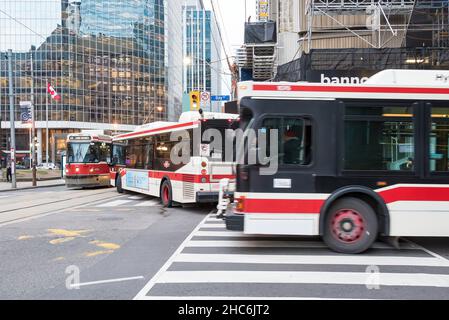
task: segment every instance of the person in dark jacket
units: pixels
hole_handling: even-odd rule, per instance
[[[12,180],[12,173],[11,164],[8,164],[6,174],[7,182],[11,182]]]
[[[285,131],[284,140],[284,163],[287,164],[300,164],[301,142],[301,140],[298,135],[297,130],[292,129]]]

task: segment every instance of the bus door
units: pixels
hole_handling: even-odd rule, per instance
[[[412,209],[408,213],[407,217],[409,222],[407,230],[403,230],[418,236],[449,236],[449,230],[447,227],[449,223],[449,101],[436,102],[426,104],[424,119],[426,123],[424,139],[425,150],[424,154],[425,158],[424,165],[425,179],[425,183],[414,189],[419,190],[419,195],[418,202],[411,203],[407,209]],[[419,212],[415,211],[419,208]]]
[[[246,216],[252,219],[271,219],[270,215],[275,215],[277,219],[283,215],[290,220],[292,213],[308,215],[319,213],[320,203],[316,201],[305,199],[306,195],[313,200],[317,195],[309,195],[316,192],[317,177],[335,176],[336,168],[336,134],[335,119],[338,108],[338,104],[334,101],[267,101],[260,100],[251,102],[254,119],[252,127],[254,134],[258,135],[257,144],[252,143],[251,139],[256,139],[247,131],[246,165],[239,165],[237,170],[238,180],[237,192],[248,194],[243,212],[252,214]],[[318,226],[316,219],[310,222],[291,224],[295,231],[285,229],[285,234],[316,234]],[[259,232],[264,230],[262,226],[265,222],[259,225],[255,223],[245,224],[245,232],[251,233],[246,226],[255,226]],[[251,159],[257,152],[257,160],[255,165],[251,163]],[[266,140],[265,147],[262,139]]]
[[[201,144],[201,156],[208,164],[207,172],[210,178],[210,182],[217,184],[212,191],[218,191],[218,184],[222,178],[226,178],[234,180],[233,172],[234,166],[232,155],[234,155],[233,144],[231,133],[227,130],[235,130],[236,120],[218,119],[216,120],[211,120],[203,121],[201,125],[201,135],[202,139]],[[226,155],[226,151],[230,153],[230,155]]]

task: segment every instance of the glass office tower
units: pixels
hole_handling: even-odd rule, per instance
[[[222,73],[221,44],[214,12],[207,10],[203,10],[197,0],[188,0],[184,6],[183,14],[184,26],[183,47],[185,60],[183,79],[183,89],[186,94],[192,91],[205,91],[209,92],[213,95],[221,95],[221,89]]]
[[[167,0],[1,0],[0,6],[0,107],[2,128],[9,128],[8,65],[7,50],[12,48],[13,78],[15,92],[16,122],[20,119],[19,101],[30,101],[33,87],[37,130],[39,163],[46,152],[47,146],[45,142],[47,110],[50,136],[49,147],[50,161],[58,162],[65,147],[64,141],[68,133],[95,129],[109,133],[129,131],[144,123],[166,119],[176,106],[175,95],[180,102],[181,92],[168,93],[175,85],[169,86],[167,65],[169,60]],[[17,150],[29,150],[27,125],[17,122]],[[9,130],[1,129],[0,147],[2,151],[9,150],[8,142]],[[51,83],[61,97],[61,101],[52,101],[47,92],[47,83]],[[172,96],[172,103],[168,103],[168,96]],[[179,29],[182,23],[178,19]],[[175,27],[177,22],[170,22]]]

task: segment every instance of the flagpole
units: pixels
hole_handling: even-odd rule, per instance
[[[47,89],[46,88],[47,93],[46,91],[46,163],[48,167],[49,159],[49,134],[48,117],[49,100],[48,98],[49,92],[48,94],[48,89]],[[48,78],[47,77],[46,84],[47,87],[48,88]]]

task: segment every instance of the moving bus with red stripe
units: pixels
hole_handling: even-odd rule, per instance
[[[228,207],[225,216],[227,229],[243,231],[248,234],[321,236],[330,249],[345,253],[359,253],[368,249],[378,237],[426,236],[449,237],[449,71],[386,70],[375,75],[364,84],[356,85],[304,83],[266,83],[246,82],[239,84],[240,124],[247,131],[278,132],[276,139],[266,138],[267,150],[274,144],[274,152],[253,164],[242,162],[237,165],[235,199],[232,208]],[[260,174],[270,161],[277,164],[276,172],[269,175]]]
[[[112,137],[100,134],[79,133],[68,135],[67,142],[67,155],[66,176],[65,178],[67,187],[93,187],[110,186],[110,171],[111,157]]]
[[[238,115],[231,114],[204,112],[186,112],[181,115],[179,122],[157,122],[144,125],[140,127],[134,132],[117,136],[113,140],[115,145],[125,146],[125,166],[111,175],[111,183],[116,186],[118,193],[127,190],[161,198],[162,205],[170,207],[175,203],[185,204],[192,203],[205,203],[216,202],[218,198],[220,180],[224,178],[234,180],[233,167],[233,161],[226,161],[224,149],[216,148],[211,148],[211,139],[204,140],[205,133],[214,130],[220,134],[220,139],[225,139],[225,131],[232,129],[236,122]],[[220,145],[224,148],[225,140]],[[176,159],[180,154],[183,159]]]

